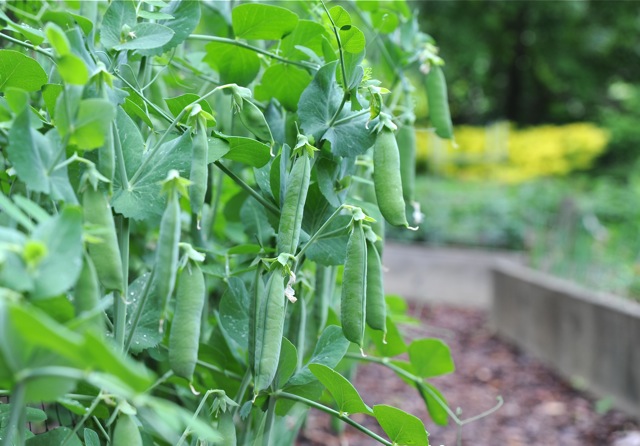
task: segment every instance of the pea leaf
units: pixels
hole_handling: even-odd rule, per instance
[[[386,344],[383,340],[383,334],[381,331],[377,330],[368,329],[368,334],[376,346],[376,350],[380,356],[387,357],[394,357],[406,352],[407,352],[407,346],[394,321],[395,318],[387,317],[386,322],[387,331],[386,336]]]
[[[167,27],[159,24],[153,23],[143,22],[135,25],[130,33],[125,37],[130,39],[113,47],[117,50],[146,50],[160,48],[169,42],[174,36],[174,31]]]
[[[373,407],[374,415],[382,428],[394,444],[400,446],[406,445],[419,446],[429,446],[428,435],[423,422],[418,418],[397,408],[386,405],[377,405]]]
[[[297,366],[298,357],[296,348],[287,338],[283,337],[282,340],[281,350],[278,367],[276,374],[277,389],[282,388],[294,373]]]
[[[171,113],[176,118],[182,110],[187,106],[200,98],[201,97],[197,95],[192,93],[187,93],[176,97],[170,98],[166,98],[165,102]],[[202,101],[199,103],[203,110],[210,114],[214,114],[208,102]],[[186,123],[188,116],[184,116],[181,121]]]
[[[74,285],[80,273],[82,265],[82,225],[83,221],[82,212],[79,207],[66,207],[56,216],[46,221],[37,227],[33,234],[33,239],[40,241],[47,247],[47,254],[37,265],[33,273],[34,283],[34,288],[32,296],[35,300],[55,296],[66,291]]]
[[[94,431],[92,429],[84,428],[83,433],[85,444],[87,446],[100,446],[100,442],[98,434]]]
[[[338,29],[348,28],[351,24],[351,18],[349,13],[341,6],[333,6],[329,11],[329,13],[333,22]]]
[[[26,441],[25,445],[30,446],[48,446],[58,444],[64,444],[68,446],[82,446],[82,443],[76,434],[72,434],[72,429],[65,427],[57,427],[47,432],[34,436]],[[71,433],[72,435],[67,439],[67,438]]]
[[[409,356],[411,364],[413,365],[418,376],[425,378],[451,373],[456,369],[448,346],[442,341],[438,339],[427,338],[425,339],[419,339],[412,342],[409,347]]]
[[[200,20],[200,2],[192,0],[174,0],[167,6],[161,9],[158,14],[164,15],[164,20],[160,20],[158,23],[171,29],[174,33],[171,39],[165,44],[160,47],[152,49],[138,51],[145,56],[155,56],[166,52],[174,48],[186,40],[187,37],[194,31]]]
[[[229,151],[223,156],[224,158],[240,162],[250,166],[259,168],[267,164],[270,159],[270,146],[250,138],[235,136],[220,135],[229,143]]]
[[[446,400],[439,390],[434,386],[425,382],[417,382],[417,388],[424,401],[430,416],[434,423],[441,426],[446,426],[448,423],[448,413],[437,400],[436,397],[443,403],[447,405]]]
[[[162,341],[163,335],[159,330],[159,321],[161,314],[161,309],[152,305],[152,300],[148,299],[141,311],[141,315],[132,338],[130,349],[133,353],[138,353],[149,348],[155,347]],[[127,303],[127,326],[131,326],[134,318],[138,311],[143,293],[150,276],[149,272],[141,275],[129,285],[128,290]]]
[[[183,177],[187,178],[190,167],[192,141],[188,132],[184,134],[170,141],[163,143],[158,151],[149,162],[145,169],[135,181],[130,183],[128,188],[123,188],[121,184],[114,184],[114,192],[111,203],[115,210],[126,217],[141,220],[156,217],[162,214],[166,199],[161,193],[161,181],[165,179],[170,169],[178,170]],[[142,159],[140,159],[139,164],[131,166],[134,172],[141,167]],[[147,152],[146,157],[151,156]]]
[[[298,22],[298,15],[285,8],[277,6],[254,3],[247,3],[235,7],[232,11],[232,24],[234,33],[236,37],[248,39],[279,40],[294,29]]]
[[[249,234],[255,234],[255,238],[259,241],[262,246],[268,245],[270,240],[275,236],[275,231],[269,222],[266,212],[263,206],[259,204],[256,200],[248,199],[242,206],[240,213],[241,218],[244,223],[246,232]]]
[[[85,85],[89,79],[89,72],[83,60],[74,54],[68,53],[61,57],[57,61],[57,67],[61,77],[66,83],[74,85]]]
[[[298,107],[298,113],[303,131],[307,135],[312,134],[317,141],[324,139],[331,143],[332,152],[337,155],[347,157],[354,157],[363,153],[374,144],[375,138],[371,131],[365,127],[368,119],[366,115],[359,115],[351,110],[350,101],[346,104],[332,124],[332,120],[341,103],[343,95],[342,90],[336,82],[336,69],[338,61],[334,61],[324,66],[319,70],[311,83],[302,93]]]
[[[300,47],[307,48],[320,56],[322,53],[322,38],[326,32],[324,27],[319,23],[308,20],[299,20],[297,25],[293,31],[283,39],[280,48],[284,58],[296,60],[308,59],[308,55],[298,49]]]
[[[260,60],[255,52],[247,49],[223,43],[215,42],[211,42],[205,46],[206,54],[203,60],[219,73],[221,82],[226,83],[234,82],[242,86],[246,86],[254,80],[260,69]]]
[[[64,97],[60,97],[56,108],[57,128],[62,138],[69,134],[69,143],[75,145],[81,150],[88,150],[95,149],[103,145],[105,141],[107,131],[110,131],[111,123],[114,119],[116,114],[115,108],[111,102],[105,99],[95,98],[84,99],[79,102],[77,110],[71,117],[67,114],[67,109],[64,105]]]
[[[309,369],[327,389],[333,397],[338,407],[339,412],[346,414],[360,413],[371,414],[373,413],[370,407],[365,404],[355,387],[342,375],[331,368],[321,364],[310,364]]]
[[[362,52],[365,48],[366,44],[366,40],[364,35],[361,30],[354,26],[352,26],[345,30],[342,29],[339,31],[342,47],[345,52],[356,54]]]
[[[221,299],[219,308],[220,322],[221,327],[226,336],[230,337],[242,350],[246,351],[248,347],[249,312],[250,302],[249,294],[242,280],[235,277],[229,278],[228,287]]]
[[[349,341],[343,336],[341,327],[333,325],[329,325],[323,331],[317,343],[313,353],[307,364],[299,370],[289,381],[286,385],[295,386],[300,386],[312,382],[315,378],[309,367],[310,364],[321,364],[332,368],[336,366],[344,356],[349,346]]]
[[[121,43],[121,34],[123,26],[126,25],[133,29],[136,23],[136,8],[133,0],[117,0],[111,2],[104,16],[102,23],[100,38],[102,45],[107,49],[112,49]]]
[[[256,99],[266,101],[275,98],[286,108],[292,111],[296,110],[302,93],[311,81],[311,76],[303,69],[287,64],[273,64],[262,75],[261,83],[256,87],[255,92]]]
[[[19,52],[11,50],[0,50],[0,92],[4,92],[8,87],[13,87],[29,91],[38,91],[47,81],[47,74],[37,61]]]

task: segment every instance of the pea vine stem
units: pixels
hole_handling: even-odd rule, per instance
[[[286,392],[278,391],[272,394],[277,398],[282,398],[301,403],[331,415],[352,426],[366,435],[386,446],[394,446],[394,444],[350,418],[346,415],[328,407],[316,402],[300,396]]]
[[[115,317],[114,326],[114,339],[122,351],[125,347],[126,319],[126,303],[128,291],[128,277],[129,245],[130,233],[129,220],[121,216],[117,217],[118,223],[118,232],[119,244],[123,268],[123,292],[114,292]]]
[[[18,382],[11,393],[11,410],[8,423],[1,446],[9,446],[15,444],[24,444],[25,429],[24,422],[25,414],[26,412],[25,399],[26,390],[24,382]],[[15,436],[17,441],[13,442]]]
[[[191,34],[187,39],[193,40],[213,42],[221,43],[235,46],[250,50],[286,64],[289,64],[301,67],[301,68],[317,70],[319,68],[314,64],[306,62],[291,60],[265,50],[237,40],[222,37],[196,34]]]
[[[266,200],[257,192],[221,162],[219,161],[215,161],[214,164],[223,172],[247,192],[271,213],[278,217],[280,216],[280,210],[274,205]]]

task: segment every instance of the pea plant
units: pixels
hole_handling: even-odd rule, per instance
[[[419,223],[421,212],[413,203],[415,146],[412,78],[425,83],[434,129],[440,137],[451,138],[444,78],[434,41],[420,30],[405,1],[326,4],[322,2],[250,3],[174,0],[51,1],[4,2],[0,11],[0,140],[2,168],[0,176],[0,445],[292,445],[310,407],[323,411],[385,445],[429,445],[423,420],[381,401],[367,406],[347,377],[357,362],[375,362],[393,370],[422,396],[434,424],[463,423],[428,379],[455,370],[448,347],[439,339],[418,339],[407,345],[395,322],[409,320],[400,298],[384,296],[382,278],[384,223],[408,228]],[[375,419],[382,429],[376,433],[351,417],[358,412]]]

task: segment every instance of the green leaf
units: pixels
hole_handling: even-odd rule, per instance
[[[342,375],[331,368],[321,364],[310,364],[309,369],[327,389],[333,397],[338,407],[339,412],[347,415],[357,413],[373,414],[371,408],[365,404],[355,387]]]
[[[55,119],[55,112],[56,102],[59,96],[63,90],[63,86],[60,84],[45,84],[42,90],[42,94],[46,107],[51,119]]]
[[[197,95],[192,93],[187,93],[176,97],[170,98],[166,98],[165,102],[171,113],[176,118],[184,108],[200,98],[201,97]],[[205,101],[201,101],[199,104],[204,111],[212,115],[214,114],[209,103]],[[189,117],[187,113],[180,122],[186,123]],[[208,121],[208,125],[212,126],[216,124],[215,123]]]
[[[235,36],[239,38],[249,39],[278,40],[293,30],[298,22],[298,15],[285,8],[277,6],[254,3],[249,3],[237,6],[232,11],[232,25]]]
[[[391,33],[398,27],[399,23],[398,15],[390,10],[381,9],[371,13],[372,23],[375,29],[382,33]]]
[[[292,111],[296,110],[302,93],[311,81],[311,76],[303,69],[287,64],[273,64],[262,75],[261,83],[256,87],[255,92],[256,99],[266,101],[272,98],[276,98],[285,108]]]
[[[425,402],[426,407],[433,422],[441,426],[446,426],[448,423],[448,414],[441,404],[442,403],[447,404],[446,400],[440,391],[434,386],[425,382],[416,383],[419,392]],[[433,395],[435,394],[440,401],[440,403]]]
[[[437,339],[426,338],[428,339],[419,339],[412,342],[409,347],[409,356],[411,363],[414,367],[418,376],[425,378],[451,373],[456,369],[453,361],[449,347],[442,341]]]
[[[211,163],[216,161],[223,157],[228,153],[230,149],[230,144],[224,139],[220,138],[213,136],[215,137],[209,137],[207,141],[208,143],[208,162]]]
[[[356,54],[362,52],[365,48],[366,44],[366,40],[364,35],[361,30],[354,26],[351,26],[348,30],[339,30],[340,40],[342,45],[343,51],[350,53]]]
[[[118,50],[146,50],[160,48],[169,42],[173,38],[174,34],[173,30],[165,26],[154,23],[143,22],[135,25],[130,33],[126,37],[128,40],[113,47]]]
[[[121,34],[124,24],[131,28],[135,27],[136,22],[136,7],[133,0],[116,0],[111,2],[103,18],[100,36],[101,44],[107,49],[112,49],[121,43]]]
[[[386,338],[383,338],[384,334],[378,330],[367,329],[369,335],[376,347],[376,350],[379,355],[383,357],[394,357],[407,352],[408,348],[394,321],[394,319],[388,316],[386,320],[386,325],[387,329]]]
[[[341,327],[333,325],[328,325],[322,333],[317,343],[311,358],[305,366],[303,367],[289,380],[288,385],[295,386],[302,386],[316,379],[309,368],[309,364],[321,364],[332,368],[336,366],[344,356],[349,346],[349,341],[344,338]]]
[[[30,116],[29,109],[26,109],[16,117],[12,126],[9,131],[9,144],[7,148],[8,157],[16,171],[18,177],[27,184],[28,189],[37,192],[50,193],[50,183],[48,178],[50,162],[54,157],[53,149],[46,138],[39,132],[31,128],[30,123]]]
[[[212,42],[204,46],[207,53],[203,60],[219,73],[221,83],[236,83],[242,86],[246,86],[252,82],[256,77],[260,69],[260,60],[254,51],[224,43]]]
[[[155,347],[162,341],[163,335],[159,329],[159,321],[161,317],[161,309],[157,307],[153,306],[153,299],[147,299],[145,306],[142,310],[141,316],[131,341],[130,350],[134,353],[138,353],[149,348]],[[127,326],[130,327],[141,303],[141,299],[150,274],[146,273],[141,275],[133,282],[128,286],[127,307]]]
[[[158,22],[158,23],[171,29],[174,33],[170,41],[162,46],[154,49],[138,51],[145,56],[155,56],[166,52],[176,47],[185,41],[190,34],[194,31],[200,20],[201,11],[200,10],[200,2],[192,0],[181,0],[179,1],[173,1],[159,12],[154,14],[161,14],[169,16]]]
[[[101,445],[98,434],[94,431],[90,429],[86,428],[84,428],[83,433],[84,438],[85,446],[99,446]]]
[[[111,203],[117,213],[122,213],[125,217],[139,220],[143,220],[156,217],[163,214],[166,199],[161,193],[161,183],[167,176],[169,170],[176,169],[182,177],[187,177],[190,167],[192,142],[189,133],[185,133],[170,141],[164,143],[147,166],[145,171],[137,179],[135,183],[130,183],[128,188],[123,189],[121,184],[114,184],[114,192]],[[131,164],[131,171],[137,171],[141,164]]]
[[[250,298],[243,281],[235,277],[230,277],[228,283],[228,287],[221,299],[219,307],[220,321],[221,327],[224,331],[242,350],[246,351],[248,347],[248,338],[249,316]]]
[[[115,135],[119,138],[122,149],[127,178],[131,178],[141,163],[145,149],[145,143],[138,127],[134,121],[120,108],[118,108],[114,127]],[[115,182],[115,186],[120,184],[120,175],[116,175]]]
[[[386,405],[377,405],[373,407],[374,415],[382,428],[394,444],[400,446],[406,445],[419,446],[429,446],[428,438],[428,434],[422,421],[418,418],[397,408]]]
[[[338,29],[348,28],[351,24],[351,18],[349,13],[341,6],[333,6],[329,11],[329,13],[333,22]]]
[[[67,110],[63,103],[65,98],[60,96],[56,109],[57,127],[61,137],[64,138],[69,134],[69,143],[75,145],[81,150],[89,150],[98,148],[104,144],[107,132],[111,130],[111,123],[115,117],[116,111],[112,103],[105,99],[93,98],[81,100],[78,106],[77,111],[74,117],[70,119],[67,114]]]
[[[224,155],[224,158],[243,163],[253,167],[261,167],[267,164],[271,157],[269,146],[254,139],[250,138],[235,136],[222,136],[229,143],[230,151]]]
[[[296,370],[298,359],[297,351],[295,347],[287,338],[283,337],[282,342],[279,362],[276,374],[276,389],[282,388],[288,381]]]
[[[37,61],[19,52],[11,50],[0,50],[0,92],[4,92],[7,88],[12,87],[19,88],[28,91],[38,91],[47,81],[47,74]]]
[[[69,439],[65,442],[65,440],[72,432],[72,430],[66,427],[57,427],[57,428],[35,436],[27,440],[25,444],[28,446],[48,446],[65,444],[67,446],[82,446],[82,443],[76,434],[71,435]]]
[[[245,201],[240,211],[240,215],[248,234],[254,234],[255,238],[262,246],[268,246],[271,239],[275,236],[276,232],[269,222],[266,212],[263,206],[253,199],[250,199]]]
[[[303,47],[309,49],[318,55],[322,55],[322,39],[326,32],[324,27],[319,23],[309,20],[299,20],[295,29],[282,40],[280,47],[283,57],[294,60],[304,60],[308,59],[308,55],[296,47]]]
[[[58,215],[48,220],[36,228],[33,234],[33,239],[43,242],[47,249],[47,254],[37,265],[33,273],[34,282],[33,299],[39,299],[53,297],[70,289],[76,282],[82,267],[82,226],[83,222],[82,211],[79,207],[69,207],[64,208]]]
[[[375,137],[370,130],[366,128],[368,116],[364,115],[355,118],[340,122],[342,120],[353,117],[355,113],[351,111],[349,102],[340,112],[334,124],[330,127],[329,125],[342,100],[342,90],[336,82],[336,67],[338,62],[334,61],[322,67],[316,74],[315,78],[302,94],[299,102],[298,113],[302,128],[306,135],[312,134],[316,140],[327,139],[331,144],[332,152],[337,155],[347,157],[353,157],[365,153],[367,149],[373,145]]]
[[[71,50],[69,41],[63,30],[60,27],[53,23],[50,22],[45,25],[45,33],[49,42],[59,57],[69,54]]]
[[[82,59],[74,54],[70,53],[62,56],[57,60],[57,67],[61,77],[65,83],[76,85],[85,85],[89,79],[89,73],[87,67]]]
[[[45,39],[45,34],[39,29],[33,28],[25,24],[9,23],[6,25],[13,30],[21,34],[35,45],[39,45],[43,43]]]

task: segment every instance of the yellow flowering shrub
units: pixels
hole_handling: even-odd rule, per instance
[[[522,129],[517,129],[508,123],[502,122],[487,127],[459,126],[454,129],[455,142],[443,140],[428,130],[417,129],[417,156],[420,163],[429,165],[436,173],[466,179],[489,179],[512,183],[517,183],[543,176],[562,176],[574,171],[590,167],[597,156],[605,150],[609,137],[607,131],[589,123],[577,123],[565,125],[547,125]]]

